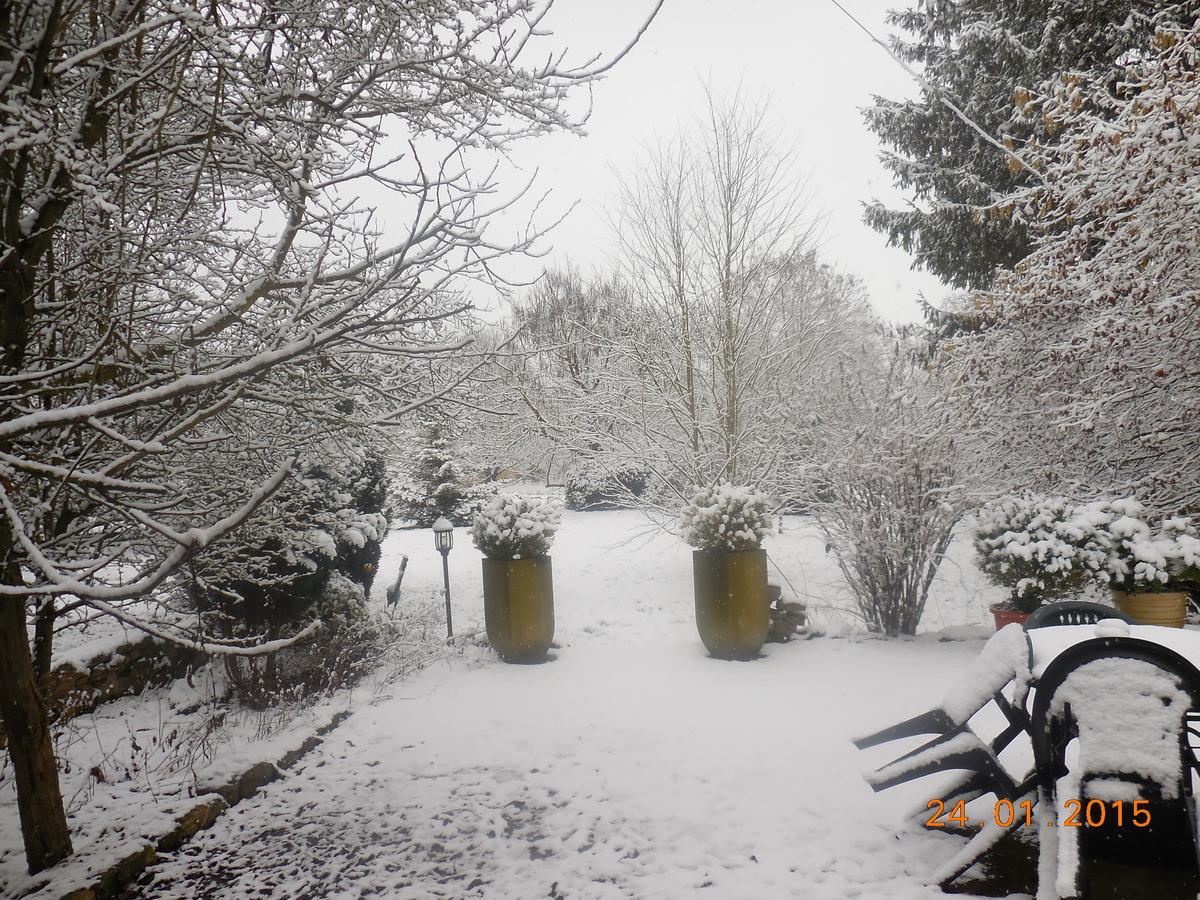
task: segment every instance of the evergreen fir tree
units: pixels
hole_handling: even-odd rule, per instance
[[[877,97],[864,113],[868,125],[890,150],[881,157],[898,187],[909,193],[913,202],[902,209],[890,209],[877,202],[867,206],[865,221],[916,258],[916,264],[958,288],[989,288],[996,266],[1010,267],[1030,253],[1032,237],[1026,227],[1003,216],[979,216],[977,210],[1027,185],[1032,175],[963,122],[941,100],[945,96],[986,131],[1014,148],[1029,140],[1046,141],[1048,126],[1040,115],[1022,115],[1019,108],[1027,94],[1038,93],[1063,73],[1115,82],[1130,54],[1148,50],[1157,30],[1189,26],[1200,14],[1200,1],[1173,3],[1103,0],[1087,3],[1065,0],[918,0],[914,7],[889,14],[888,22],[901,33],[891,36],[896,54],[922,71],[929,88],[915,101],[895,101]]]
[[[465,466],[454,444],[452,432],[444,423],[432,422],[422,430],[419,447],[415,450],[407,472],[397,483],[395,493],[396,499],[395,516],[412,520],[418,527],[430,527],[438,518],[445,517],[457,526],[470,525],[474,515],[496,491],[492,485],[469,483]]]

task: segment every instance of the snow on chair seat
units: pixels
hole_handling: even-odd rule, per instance
[[[1199,875],[1193,777],[1200,772],[1190,738],[1196,735],[1191,722],[1200,709],[1200,671],[1176,652],[1150,641],[1126,637],[1107,637],[1084,641],[1066,649],[1047,665],[1038,685],[1032,712],[1032,733],[1040,808],[1049,817],[1071,812],[1068,803],[1077,804],[1076,817],[1098,800],[1106,809],[1121,801],[1123,817],[1102,816],[1094,827],[1047,827],[1040,830],[1040,897],[1071,898],[1086,896],[1090,860],[1137,864],[1149,869],[1176,868]],[[1142,804],[1145,818],[1142,823],[1132,821],[1135,800]],[[1077,754],[1071,759],[1067,746],[1076,744]]]

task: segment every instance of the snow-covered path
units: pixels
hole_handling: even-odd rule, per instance
[[[233,810],[160,869],[147,897],[385,897],[938,897],[923,881],[955,849],[955,839],[917,832],[901,823],[905,810],[924,805],[928,785],[873,795],[860,772],[889,758],[856,752],[848,738],[927,707],[978,650],[981,642],[882,641],[823,638],[767,647],[763,658],[746,664],[708,659],[692,627],[688,551],[666,536],[615,546],[635,521],[628,513],[569,516],[554,552],[560,649],[542,666],[505,666],[469,640],[459,653],[395,687],[393,698],[360,709],[288,777]],[[405,602],[433,593],[441,572],[424,533],[401,532],[389,538],[387,552],[412,554]],[[456,625],[467,630],[479,622],[478,555],[469,547],[453,551]],[[767,548],[782,558],[800,559],[806,535],[799,531],[772,538]],[[808,584],[824,578],[812,559],[805,565]],[[971,618],[974,600],[960,614]]]

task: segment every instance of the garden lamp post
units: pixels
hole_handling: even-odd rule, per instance
[[[448,639],[453,637],[448,567],[448,554],[453,545],[453,525],[447,518],[441,517],[432,526],[434,534],[435,546],[442,556],[443,564],[446,622]]]

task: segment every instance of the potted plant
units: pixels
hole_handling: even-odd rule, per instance
[[[771,525],[767,497],[751,488],[722,483],[697,491],[682,509],[679,523],[681,536],[694,548],[693,557],[694,590],[697,627],[702,641],[712,656],[727,659],[748,659],[757,656],[769,632],[769,606],[766,555],[760,544]]]
[[[1188,595],[1186,585],[1200,580],[1200,539],[1194,522],[1184,517],[1167,518],[1156,530],[1144,519],[1144,506],[1132,497],[1092,505],[1104,516],[1104,526],[1100,533],[1106,552],[1106,564],[1100,579],[1109,585],[1119,608],[1135,618],[1139,623],[1181,628],[1186,618]]]
[[[554,615],[551,559],[548,554],[555,533],[561,523],[561,506],[553,501],[501,494],[496,496],[473,518],[472,535],[475,545],[486,555],[482,562],[486,630],[490,642],[502,659],[509,662],[537,662],[544,659],[554,637]]]
[[[1048,600],[1070,599],[1079,595],[1088,579],[1103,569],[1104,554],[1096,548],[1092,519],[1063,498],[1027,495],[1001,497],[985,505],[978,514],[974,542],[979,569],[992,582],[1010,591],[1005,601],[990,607],[998,630],[1010,623],[1024,623],[1032,612]]]

